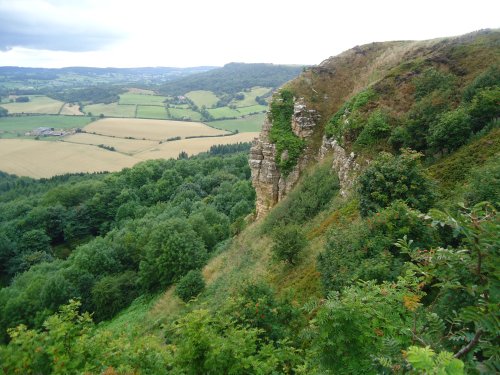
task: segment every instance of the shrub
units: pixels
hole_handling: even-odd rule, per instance
[[[500,117],[500,85],[492,88],[487,88],[479,91],[474,97],[471,103],[468,111],[471,118],[473,132],[477,132],[484,128],[488,123],[496,118]]]
[[[289,225],[280,226],[275,229],[272,234],[273,244],[272,250],[276,259],[287,262],[294,265],[301,251],[303,250],[307,243],[306,238],[300,226],[295,224],[287,224]]]
[[[432,150],[437,151],[446,150],[450,152],[458,148],[467,142],[471,134],[471,129],[470,118],[464,108],[458,108],[456,110],[444,113],[439,117],[438,122],[432,125],[429,130],[428,141],[429,146]]]
[[[465,195],[467,203],[472,206],[483,201],[489,201],[498,209],[500,209],[500,158],[499,156],[491,158],[493,159],[481,167],[472,172],[470,180],[470,185]]]
[[[445,73],[438,70],[434,68],[430,68],[425,70],[422,74],[414,79],[415,91],[415,97],[417,100],[421,99],[429,94],[434,91],[439,90],[445,91],[453,88],[455,81],[455,77],[451,74]]]
[[[498,66],[492,66],[487,70],[474,79],[474,81],[466,87],[463,93],[463,98],[466,102],[470,102],[474,97],[478,91],[484,88],[496,86],[500,85],[500,70]]]
[[[283,89],[280,92],[278,97],[273,100],[270,107],[271,112],[270,115],[272,122],[272,126],[269,133],[269,140],[276,145],[276,162],[282,174],[287,176],[296,165],[303,149],[305,146],[305,141],[293,133],[291,123],[294,107],[293,92]]]
[[[204,290],[205,286],[205,282],[202,274],[200,270],[191,270],[183,277],[179,281],[176,287],[175,291],[176,295],[180,298],[185,302],[187,302],[198,295]]]
[[[388,123],[388,119],[386,114],[384,114],[381,110],[377,110],[372,113],[368,119],[366,124],[356,141],[357,144],[362,145],[369,145],[373,144],[379,140],[386,137],[390,134],[391,129]]]
[[[363,217],[375,212],[387,206],[394,200],[402,200],[411,207],[424,211],[428,209],[434,200],[435,196],[429,180],[425,176],[419,162],[421,154],[410,150],[405,150],[401,155],[395,156],[386,152],[381,153],[377,159],[371,163],[361,175],[358,180],[359,185],[358,190],[360,197],[360,211]]]

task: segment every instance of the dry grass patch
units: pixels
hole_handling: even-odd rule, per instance
[[[23,113],[50,114],[58,114],[62,107],[64,103],[60,101],[52,99],[46,96],[29,96],[30,100],[29,102],[11,103],[5,103],[1,105],[8,110],[10,114]]]

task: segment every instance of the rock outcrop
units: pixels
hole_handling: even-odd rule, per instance
[[[352,188],[356,177],[360,169],[360,165],[356,161],[356,156],[353,152],[349,153],[334,139],[327,139],[324,135],[322,145],[319,152],[319,158],[322,159],[332,152],[333,156],[332,168],[338,175],[340,186],[340,193],[342,196],[346,196]]]
[[[250,158],[249,162],[252,174],[252,182],[257,194],[256,207],[257,219],[261,218],[295,186],[302,172],[310,161],[311,149],[307,146],[294,169],[286,176],[283,176],[276,164],[276,147],[269,139],[269,132],[272,126],[272,122],[267,117],[263,125],[259,138],[255,140],[250,152]],[[292,118],[292,129],[295,134],[301,138],[306,140],[311,137],[318,122],[319,116],[315,110],[308,109],[306,105],[302,99],[296,99],[294,105],[294,112]],[[286,156],[286,150],[282,153],[282,158]]]

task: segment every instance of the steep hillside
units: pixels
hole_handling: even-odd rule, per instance
[[[343,184],[350,185],[347,171],[356,169],[355,152],[363,163],[380,150],[397,151],[401,146],[433,153],[441,151],[438,146],[431,149],[425,144],[427,135],[424,127],[446,109],[456,108],[461,103],[461,99],[471,82],[489,69],[493,69],[491,75],[498,79],[500,59],[499,31],[483,31],[458,37],[446,38],[417,42],[411,41],[375,43],[357,47],[324,61],[320,65],[311,68],[284,87],[294,97],[290,106],[292,130],[297,137],[305,141],[294,162],[283,171],[282,154],[277,154],[280,143],[270,138],[269,132],[273,124],[272,115],[264,125],[259,142],[255,144],[251,152],[253,180],[257,193],[257,213],[259,218],[281,199],[296,183],[301,172],[309,164],[323,157],[327,148],[336,154],[335,167]],[[388,126],[368,143],[358,139],[370,115],[379,110]],[[438,108],[432,113],[427,114],[423,108],[428,105]],[[290,150],[284,146],[279,151],[289,157]],[[409,124],[410,120],[426,124]],[[411,127],[408,134],[402,131]],[[407,139],[414,137],[415,143]],[[277,95],[276,100],[283,100]]]
[[[462,36],[419,42],[387,42],[356,47],[305,71],[274,94],[260,138],[251,147],[249,164],[257,197],[255,212],[248,214],[255,196],[250,186],[250,172],[242,155],[212,156],[165,162],[148,162],[115,175],[70,177],[62,187],[57,179],[38,184],[6,176],[1,189],[6,192],[0,247],[3,257],[18,257],[8,265],[27,268],[29,262],[38,263],[21,275],[9,274],[10,285],[0,290],[0,328],[23,324],[9,330],[0,349],[0,362],[4,373],[213,374],[491,374],[500,372],[499,320],[500,182],[500,32],[488,30]],[[74,236],[68,259],[48,263],[40,260],[51,241],[64,241],[67,233]],[[28,245],[42,237],[48,245],[32,254]],[[58,212],[69,223],[54,231]],[[215,155],[242,150],[222,147],[212,150]],[[23,190],[32,195],[27,198],[17,197]],[[9,202],[16,196],[19,206]]]

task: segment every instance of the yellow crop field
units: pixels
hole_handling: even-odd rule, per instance
[[[8,173],[39,178],[68,173],[107,171],[116,171],[135,165],[139,160],[123,154],[102,149],[95,146],[84,145],[61,142],[57,142],[15,139],[0,139],[0,170]]]
[[[164,120],[142,119],[137,119],[125,118],[121,119],[115,118],[109,118],[93,122],[84,128],[85,132],[125,138],[130,137],[137,139],[155,140],[157,141],[164,140],[171,137],[175,137],[179,136],[183,138],[189,136],[210,136],[227,134],[227,131],[218,130],[201,123],[195,122],[188,122]]]
[[[116,151],[132,155],[136,153],[150,149],[158,146],[159,141],[142,140],[119,138],[97,135],[86,133],[78,133],[64,138],[64,142],[69,142],[81,144],[94,145],[103,145],[115,148]]]
[[[8,110],[10,114],[21,113],[53,114],[58,114],[60,110],[64,103],[60,101],[52,99],[46,96],[29,95],[30,100],[29,102],[9,103],[5,103],[1,105]]]
[[[60,112],[61,115],[85,115],[80,111],[79,106],[80,105],[70,103],[65,103]]]
[[[195,138],[163,143],[153,149],[136,154],[135,157],[145,160],[165,158],[165,159],[177,157],[181,151],[185,151],[189,155],[194,155],[199,153],[208,151],[212,145],[240,143],[241,142],[250,142],[259,135],[258,131],[253,133],[239,133],[234,135],[219,137]]]
[[[211,145],[227,144],[252,141],[260,133],[241,133],[227,136],[185,139],[158,144],[158,142],[106,137],[89,134],[77,134],[64,138],[67,141],[49,141],[22,139],[0,139],[0,171],[18,175],[39,178],[46,178],[61,174],[82,172],[117,171],[145,160],[176,158],[180,152],[184,151],[191,155],[210,150]],[[95,146],[101,144],[114,147],[118,151],[111,151]]]

